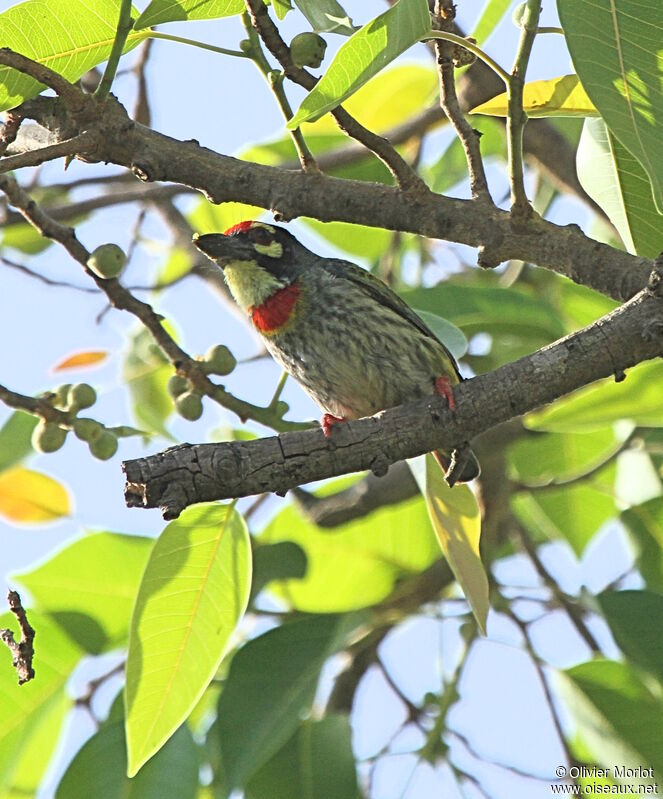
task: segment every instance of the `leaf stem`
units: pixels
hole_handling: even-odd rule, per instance
[[[523,132],[528,117],[523,108],[523,90],[526,71],[534,40],[536,36],[541,8],[541,0],[527,0],[521,23],[521,34],[515,61],[507,87],[508,112],[507,119],[507,141],[508,169],[511,192],[512,215],[526,218],[532,214],[532,209],[528,201],[524,185],[523,142]]]
[[[154,39],[158,39],[185,44],[221,54],[241,58],[248,58],[247,54],[243,52],[220,47],[184,37],[174,35],[156,31],[148,31],[148,37]]]
[[[134,22],[131,16],[132,6],[131,0],[121,0],[120,10],[118,24],[110,55],[102,78],[94,94],[100,98],[104,98],[108,96],[117,71],[118,64],[121,56],[128,36],[133,27]]]
[[[510,81],[510,76],[508,72],[502,68],[499,64],[480,48],[475,44],[467,39],[450,32],[434,30],[430,30],[422,39],[422,41],[429,39],[442,39],[453,43],[467,50],[475,55],[493,69],[496,74],[502,79],[504,83],[508,86]]]

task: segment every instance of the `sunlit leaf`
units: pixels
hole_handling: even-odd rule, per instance
[[[525,417],[525,423],[529,428],[556,431],[585,431],[594,430],[622,419],[628,419],[641,426],[663,427],[663,406],[660,389],[663,378],[663,364],[659,361],[648,361],[628,370],[626,379],[618,383],[613,379],[605,379],[579,390],[539,411],[532,412]]]
[[[133,411],[139,425],[149,432],[159,433],[165,437],[170,438],[170,434],[165,426],[165,422],[173,411],[173,402],[167,390],[167,383],[173,373],[173,369],[153,339],[148,329],[141,328],[131,339],[123,370],[123,375],[128,387],[132,400]]]
[[[663,769],[663,726],[660,721],[663,716],[663,703],[659,695],[655,695],[630,665],[607,660],[598,660],[577,665],[560,675],[559,683],[565,702],[593,756],[591,763],[607,767],[654,768],[659,774]]]
[[[218,717],[209,740],[217,747],[220,761],[218,773],[225,776],[226,790],[243,785],[287,742],[300,723],[302,714],[310,709],[322,667],[326,660],[343,646],[347,636],[358,623],[358,618],[328,615],[301,619],[280,626],[246,643],[233,658],[218,704]]]
[[[76,353],[60,361],[57,365],[53,367],[53,372],[63,371],[71,369],[84,368],[98,365],[108,358],[108,352],[99,350],[90,350]]]
[[[661,59],[660,44],[663,27],[663,4],[655,1],[628,0],[557,0],[558,11],[574,66],[589,96],[613,134],[634,155],[649,176],[657,210],[663,214],[663,162],[660,157],[661,127],[663,116],[663,94],[661,90]]]
[[[202,19],[212,19],[239,14],[246,9],[243,0],[152,0],[137,20],[135,24],[135,30],[140,30],[160,24],[173,21],[180,21]]]
[[[143,764],[162,746],[185,719],[200,698],[218,668],[229,644],[231,636],[247,605],[251,576],[251,555],[247,528],[242,518],[230,506],[200,505],[189,509],[166,527],[153,548],[140,585],[131,624],[126,684],[127,733],[130,775],[136,774]]]
[[[305,576],[307,568],[307,560],[305,552],[299,545],[289,541],[283,541],[272,544],[256,544],[253,553],[253,577],[251,589],[251,600],[271,582],[277,580],[300,579]]]
[[[579,558],[602,525],[618,513],[610,484],[601,484],[596,477],[594,480],[576,483],[572,485],[539,489],[534,492],[520,492],[512,498],[512,507],[519,520],[538,537],[544,536],[551,540],[566,540]],[[607,474],[614,474],[614,470],[607,470]]]
[[[56,799],[123,799],[196,799],[198,787],[198,752],[191,734],[186,725],[180,727],[162,749],[141,770],[132,780],[127,777],[127,758],[123,723],[119,721],[105,725],[88,740],[78,752],[62,777],[55,795]]]
[[[3,45],[25,55],[59,73],[73,83],[89,70],[108,58],[115,35],[119,16],[120,0],[60,0],[27,0],[0,14],[0,40]],[[7,67],[0,67],[0,110],[14,108],[24,100],[38,95],[45,87],[32,78]],[[131,50],[144,40],[146,33],[131,31],[126,41],[124,52]]]
[[[217,205],[211,203],[204,198],[200,198],[191,211],[187,213],[187,218],[194,230],[200,234],[223,232],[232,226],[240,222],[259,218],[265,213],[264,209],[236,202],[228,202]]]
[[[83,653],[75,644],[49,617],[34,610],[29,610],[29,621],[37,633],[35,641],[36,659],[34,663],[36,678],[27,685],[18,686],[15,671],[11,666],[11,655],[5,647],[0,652],[2,659],[0,671],[0,762],[0,784],[3,788],[19,779],[13,768],[31,745],[34,735],[41,735],[37,727],[42,723],[57,726],[50,713],[58,714],[55,706],[63,702],[65,706],[70,703],[64,696],[64,686]],[[16,618],[8,613],[0,616],[0,628],[11,628],[18,637]],[[34,765],[35,770],[41,767],[38,759]],[[26,782],[31,777],[26,774]]]
[[[378,228],[369,228],[365,226],[339,222],[330,222],[324,223],[307,217],[304,221],[319,235],[335,246],[352,256],[364,258],[370,261],[378,260],[387,250],[393,239],[393,232]]]
[[[488,582],[480,555],[479,546],[481,530],[481,516],[475,496],[467,486],[461,484],[449,489],[439,465],[431,455],[408,462],[425,498],[429,516],[442,551],[449,564],[471,607],[481,630],[485,633],[488,610]]]
[[[62,484],[45,474],[18,466],[9,469],[0,474],[0,515],[15,523],[42,523],[56,520],[71,514],[72,508],[68,491]]]
[[[602,119],[586,119],[577,153],[577,167],[578,177],[584,189],[604,211],[619,233],[626,249],[631,253],[654,258],[663,250],[663,215],[659,214],[652,202],[651,185],[646,173],[637,160],[609,131]]]
[[[566,75],[561,77],[535,81],[525,84],[523,91],[523,107],[529,117],[572,116],[599,116],[599,113],[590,100],[576,75]],[[506,117],[508,113],[508,101],[506,91],[471,109],[471,113],[493,116]]]
[[[653,673],[663,684],[663,595],[650,591],[628,590],[605,592],[596,597],[618,645],[629,661]]]
[[[2,755],[0,755],[0,798],[5,799],[18,799],[35,796],[40,788],[44,775],[54,754],[67,712],[71,709],[72,701],[62,690],[44,702],[37,713],[32,714],[12,735],[11,756],[5,768]]]
[[[485,5],[479,18],[471,34],[479,46],[485,42],[499,24],[511,4],[511,0],[486,0]]]
[[[348,717],[336,714],[315,721],[309,720],[302,723],[289,741],[254,775],[246,787],[246,799],[292,799],[297,796],[309,799],[353,799],[357,794],[357,784],[356,771],[351,742],[351,728]]]
[[[20,462],[28,455],[34,451],[31,442],[32,433],[40,418],[20,411],[15,411],[7,420],[0,430],[0,472]]]
[[[141,576],[154,542],[148,538],[108,532],[99,532],[87,535],[71,543],[33,570],[16,576],[17,580],[28,589],[39,606],[50,613],[86,651],[96,653],[120,645],[126,645],[131,614]]]
[[[297,112],[287,125],[289,129],[297,128],[302,122],[315,120],[338,105],[403,52],[422,38],[430,29],[430,17],[427,0],[400,0],[397,4],[365,25],[348,40],[339,50],[328,70],[304,100]]]
[[[297,6],[310,23],[313,30],[319,33],[330,32],[350,36],[356,29],[350,18],[337,0],[294,0]]]
[[[637,568],[644,578],[646,585],[651,589],[663,594],[663,497],[657,497],[639,505],[629,508],[622,513],[621,519],[627,530],[635,552]]]
[[[380,601],[390,593],[399,577],[418,572],[430,565],[440,552],[431,531],[424,503],[419,497],[397,505],[380,509],[363,518],[347,523],[333,533],[317,527],[294,507],[286,507],[277,514],[260,535],[260,542],[293,541],[303,549],[307,560],[306,577],[271,584],[269,589],[300,610],[310,612],[335,612],[367,607]],[[339,490],[339,483],[332,483],[333,490]]]

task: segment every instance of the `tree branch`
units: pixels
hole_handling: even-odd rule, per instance
[[[4,628],[0,629],[0,638],[9,649],[12,655],[12,664],[18,673],[18,684],[21,685],[31,680],[36,676],[33,666],[34,650],[33,643],[35,635],[35,631],[29,623],[18,592],[10,590],[8,594],[9,609],[16,617],[21,633],[21,640],[16,642],[12,630]]]
[[[622,252],[588,238],[576,225],[561,227],[534,217],[514,229],[510,213],[470,201],[452,199],[424,190],[407,192],[391,187],[297,172],[246,162],[215,153],[194,141],[180,142],[132,122],[123,107],[110,96],[103,104],[103,113],[99,113],[96,98],[80,93],[83,103],[89,101],[92,105],[85,114],[79,108],[68,123],[85,127],[97,124],[104,135],[96,153],[97,159],[127,167],[142,180],[167,180],[199,189],[213,202],[236,201],[268,208],[286,220],[301,215],[312,216],[323,221],[344,221],[423,235],[480,247],[479,264],[485,267],[493,267],[510,258],[518,258],[550,269],[620,300],[630,298],[645,285],[652,266],[651,261]],[[64,120],[53,113],[57,108],[45,98],[22,105],[21,112],[46,126],[61,127]],[[21,56],[24,71],[42,75],[46,68]],[[14,53],[0,48],[0,64],[14,65]],[[61,85],[62,79],[53,72],[53,84]],[[75,93],[79,89],[67,84]]]
[[[191,503],[238,497],[271,491],[281,494],[300,484],[352,472],[368,470],[383,475],[391,463],[438,449],[451,450],[491,427],[554,400],[593,381],[613,375],[621,379],[626,369],[663,353],[663,267],[653,273],[650,286],[627,303],[586,328],[517,361],[463,383],[455,388],[456,410],[450,413],[444,400],[433,397],[381,412],[375,416],[337,426],[329,441],[316,429],[247,442],[230,442],[218,444],[183,445],[149,457],[123,463],[127,481],[125,495],[128,506],[161,507],[165,518],[174,518]]]

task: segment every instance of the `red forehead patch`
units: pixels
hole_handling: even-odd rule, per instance
[[[238,223],[232,226],[225,231],[224,235],[229,236],[235,235],[246,232],[253,226],[254,222],[253,220],[249,220]]]

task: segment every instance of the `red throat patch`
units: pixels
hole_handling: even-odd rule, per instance
[[[256,328],[263,333],[272,333],[287,323],[291,316],[294,307],[300,294],[300,286],[295,282],[277,291],[261,305],[250,308],[251,319]]]
[[[253,227],[254,222],[251,220],[241,222],[230,227],[224,232],[224,235],[229,236],[235,235],[246,232]]]

